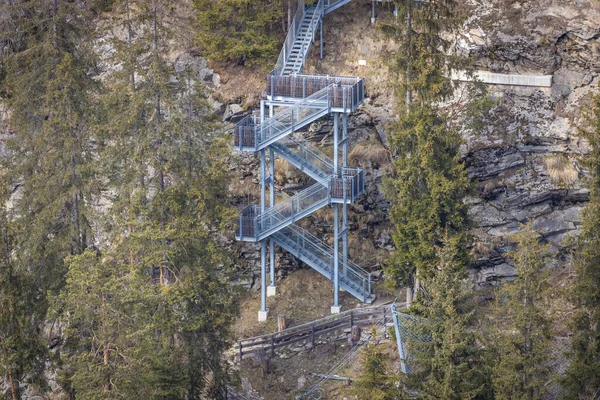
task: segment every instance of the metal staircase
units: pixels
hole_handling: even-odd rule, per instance
[[[325,14],[349,2],[345,0],[338,1],[322,0],[308,7],[300,0],[293,20],[275,68],[267,77],[267,99],[261,101],[260,113],[243,118],[234,128],[234,146],[240,150],[259,153],[261,157],[261,204],[248,206],[241,212],[236,236],[238,240],[261,243],[261,268],[262,302],[258,320],[267,319],[266,297],[275,293],[275,245],[279,246],[334,282],[334,305],[331,312],[339,312],[338,291],[340,287],[361,301],[370,304],[376,297],[372,294],[370,273],[348,260],[347,205],[355,201],[364,191],[364,171],[358,168],[349,168],[347,164],[348,147],[347,116],[364,102],[364,80],[360,78],[301,74],[307,55],[318,31],[322,34],[322,19]],[[274,160],[277,155],[311,177],[315,183],[275,205],[274,186]],[[332,159],[307,142],[293,139],[293,133],[328,115],[332,115],[334,120],[334,155]],[[334,243],[333,248],[298,226],[297,221],[328,205],[334,207]],[[268,239],[270,247],[270,286],[266,288],[266,245]],[[339,206],[342,206],[343,219],[340,231]],[[339,134],[340,115],[342,120],[342,138]],[[343,239],[343,249],[339,249],[339,240]],[[267,184],[269,188],[269,200],[267,205]],[[343,155],[340,165],[340,145]],[[269,164],[267,175],[267,152]]]
[[[328,245],[297,225],[292,225],[273,234],[272,238],[278,245],[286,250],[330,280],[334,280],[334,250]],[[340,277],[340,286],[345,290],[364,303],[370,303],[375,299],[375,295],[371,291],[371,282],[369,273],[351,261],[346,259],[340,263],[343,271]]]

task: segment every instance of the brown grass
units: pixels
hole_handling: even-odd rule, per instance
[[[579,176],[578,172],[571,161],[563,155],[545,157],[543,161],[548,174],[552,180],[569,185],[577,181]]]
[[[368,163],[375,167],[380,167],[389,164],[391,160],[388,150],[379,143],[371,142],[361,143],[356,145],[348,155],[350,164],[354,166],[359,166],[363,167]]]
[[[277,182],[281,184],[285,184],[288,182],[291,172],[294,167],[287,161],[285,159],[277,158],[275,161],[275,178]]]

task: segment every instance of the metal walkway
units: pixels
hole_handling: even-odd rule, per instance
[[[259,321],[267,318],[266,297],[275,294],[275,245],[279,246],[334,282],[334,302],[331,313],[340,312],[338,293],[340,287],[364,303],[371,303],[376,297],[372,294],[370,273],[348,260],[348,239],[347,206],[364,193],[364,170],[348,167],[348,147],[347,116],[364,102],[364,80],[360,78],[301,74],[306,58],[318,31],[322,50],[322,16],[351,1],[320,0],[309,7],[301,0],[298,7],[274,70],[267,76],[267,99],[261,101],[260,113],[243,118],[234,128],[234,145],[238,150],[259,153],[261,158],[261,204],[246,207],[241,213],[236,234],[238,240],[261,243],[261,273],[262,299]],[[305,189],[286,199],[275,204],[274,187],[274,160],[277,155],[312,178],[315,182]],[[315,121],[326,116],[332,116],[334,121],[334,154],[331,158],[306,142],[293,139],[293,133],[308,126]],[[334,241],[333,248],[298,226],[296,222],[326,206],[334,207]],[[270,270],[270,286],[266,287],[267,241],[269,242]],[[340,228],[339,206],[342,210],[342,223]],[[341,252],[339,246],[340,238],[343,242]],[[339,126],[340,118],[342,122],[341,136]],[[267,203],[267,187],[270,195]]]

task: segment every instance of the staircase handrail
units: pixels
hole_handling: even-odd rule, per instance
[[[309,232],[301,228],[296,225],[290,225],[286,229],[294,230],[296,234],[302,234],[304,237],[309,239],[314,245],[319,246],[325,251],[327,255],[333,256],[333,249],[326,243],[316,237]],[[370,276],[371,274],[363,268],[359,266],[353,262],[349,259],[347,261],[349,267],[355,269],[362,274]],[[340,257],[341,263],[343,263],[343,257]]]
[[[326,199],[329,197],[329,188],[319,183],[316,183],[293,196],[276,204],[275,206],[267,208],[264,212],[255,216],[255,224],[258,228],[257,236],[267,229],[272,229],[277,226],[283,224],[289,220],[294,221],[294,217],[317,203]]]
[[[288,129],[299,129],[304,126],[303,123],[313,115],[329,108],[329,96],[330,88],[326,87],[310,96],[278,113],[276,113],[274,117],[266,119],[263,123],[260,123],[255,126],[255,136],[257,146],[263,142],[279,135]]]
[[[287,146],[288,149],[306,159],[309,163],[325,173],[328,177],[333,174],[333,160],[324,153],[317,148],[309,144],[308,141],[303,139],[299,140],[289,137],[286,140],[292,143],[300,149],[300,152],[296,152],[291,149],[293,147]]]
[[[287,35],[275,66],[274,70],[277,74],[281,74],[286,61],[291,51],[299,29],[302,20],[304,16],[305,6],[305,0],[299,0],[297,8],[293,18],[292,23],[289,27]]]
[[[310,44],[314,38],[317,30],[317,27],[322,17],[324,10],[324,0],[319,0],[316,5],[315,10],[309,23],[309,29],[311,32],[311,37],[308,45],[303,44],[301,55],[301,64],[297,71],[302,71],[305,60],[310,49]]]

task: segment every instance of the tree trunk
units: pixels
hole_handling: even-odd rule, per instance
[[[12,369],[9,368],[8,371],[8,376],[10,385],[11,393],[12,400],[17,400],[18,398],[17,388],[15,384],[14,378],[12,373]]]

